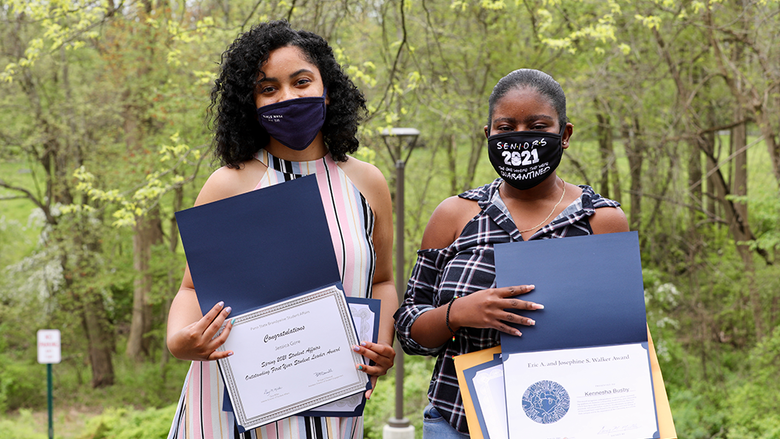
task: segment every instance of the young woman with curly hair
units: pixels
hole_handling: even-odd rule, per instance
[[[204,185],[195,203],[201,205],[310,174],[316,174],[346,295],[381,299],[379,342],[364,341],[353,349],[371,361],[358,367],[370,376],[372,384],[393,365],[393,313],[398,303],[392,276],[392,213],[389,191],[382,173],[374,166],[347,155],[358,148],[357,127],[365,108],[365,98],[339,66],[328,43],[315,33],[293,29],[283,20],[256,25],[238,37],[222,56],[221,70],[212,92],[210,111],[213,121],[215,154],[223,166],[214,172]],[[215,361],[233,353],[215,351],[230,336],[231,322],[217,338],[213,338],[232,310],[221,302],[202,315],[188,266],[179,291],[171,306],[168,323],[168,348],[178,358],[193,361],[170,435],[177,438],[363,438],[362,418],[311,417],[295,416],[238,434],[232,413],[221,410],[224,388]]]

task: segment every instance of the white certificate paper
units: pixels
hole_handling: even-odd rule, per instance
[[[232,350],[235,355],[218,361],[231,401],[238,425],[248,430],[348,396],[365,391],[368,379],[366,374],[357,370],[362,358],[351,349],[358,341],[344,295],[337,287],[330,286],[237,317],[227,341],[219,350]]]
[[[354,324],[357,331],[359,340],[373,340],[373,331],[375,318],[377,318],[371,310],[369,306],[361,303],[348,303],[351,312]],[[337,412],[345,413],[357,410],[364,398],[364,394],[356,394],[345,398],[341,399],[325,405],[312,409],[311,413],[314,414],[318,412],[328,413]],[[364,357],[361,357],[364,364],[368,364],[368,360]]]
[[[473,381],[476,394],[472,398],[476,396],[479,402],[487,431],[490,439],[508,439],[507,426],[507,415],[505,395],[503,364],[499,364],[476,372]]]
[[[509,438],[562,439],[622,438],[629,439],[655,438],[658,430],[647,349],[640,343],[632,344],[526,353],[511,353],[504,361],[504,376],[507,392]]]

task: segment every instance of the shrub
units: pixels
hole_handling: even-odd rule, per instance
[[[177,406],[172,405],[158,409],[149,409],[138,411],[131,408],[109,408],[100,415],[89,420],[84,434],[78,439],[166,439]]]
[[[0,354],[0,389],[0,412],[25,408],[35,408],[46,407],[46,367],[37,363],[13,361],[7,356]]]
[[[19,417],[13,420],[11,419],[0,419],[0,437],[4,438],[23,439],[45,439],[49,436],[46,431],[36,431],[36,424],[31,411],[29,410],[23,409],[19,411]]]
[[[731,409],[728,414],[729,431],[728,439],[775,439],[780,438],[780,384],[777,379],[777,365],[780,360],[780,327],[776,327],[771,335],[766,337],[751,350],[746,362],[746,374],[735,379],[734,388],[729,394],[729,405]]]

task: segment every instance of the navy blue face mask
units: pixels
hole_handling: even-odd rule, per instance
[[[310,145],[321,129],[325,121],[326,109],[325,99],[326,89],[321,97],[305,97],[288,100],[264,106],[257,109],[258,120],[268,133],[272,137],[284,145],[294,150],[302,151]]]
[[[522,190],[533,188],[553,173],[560,163],[563,154],[562,137],[566,127],[565,124],[559,134],[536,131],[516,131],[497,134],[488,137],[488,152],[490,161],[496,171],[507,183],[516,188]]]

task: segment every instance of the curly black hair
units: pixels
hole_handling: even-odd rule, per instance
[[[311,32],[292,29],[288,22],[280,20],[258,24],[239,36],[222,55],[220,73],[212,90],[209,111],[210,126],[214,132],[214,155],[224,167],[237,168],[269,143],[270,136],[257,120],[255,100],[256,83],[262,64],[268,59],[270,52],[281,47],[294,46],[301,49],[309,61],[318,68],[329,97],[325,120],[322,130],[325,145],[335,161],[346,161],[348,153],[354,153],[359,145],[356,135],[358,125],[366,113],[365,97],[344,72],[336,60],[331,47],[322,37]]]

